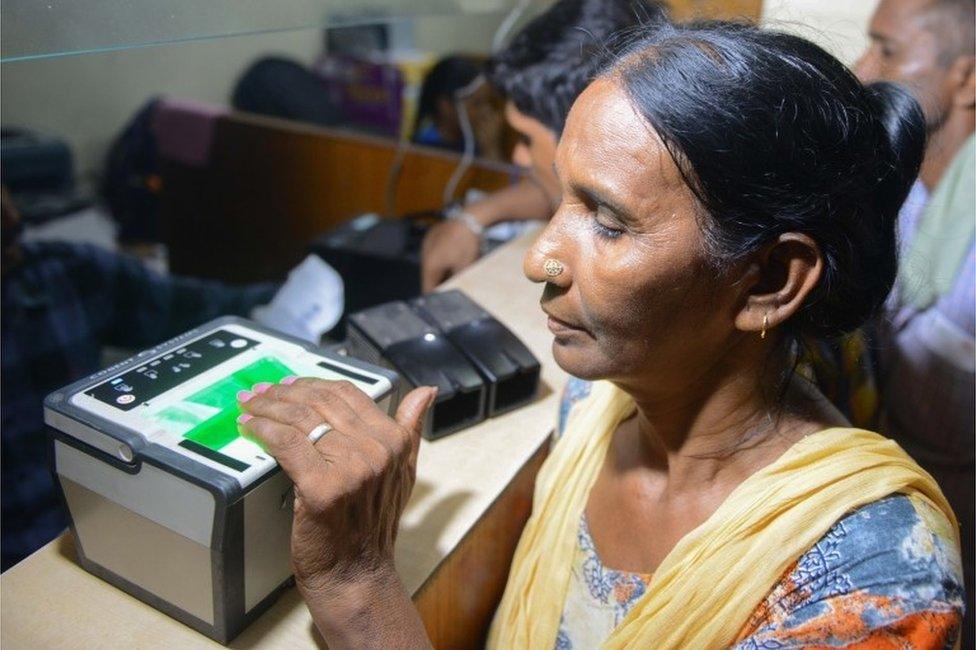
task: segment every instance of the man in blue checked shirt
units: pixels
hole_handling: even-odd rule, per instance
[[[133,349],[149,347],[223,314],[248,315],[253,307],[270,301],[276,288],[269,284],[235,288],[215,282],[164,276],[150,271],[139,260],[88,245],[48,242],[20,243],[20,217],[3,191],[2,228],[2,286],[0,316],[2,327],[0,402],[2,445],[0,481],[2,571],[62,533],[68,523],[48,467],[42,403],[48,393],[98,370],[104,345]]]

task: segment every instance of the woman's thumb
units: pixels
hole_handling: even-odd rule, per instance
[[[437,394],[437,387],[425,386],[414,389],[403,398],[396,411],[395,421],[412,433],[414,438],[418,441],[423,429],[426,414],[435,401]]]

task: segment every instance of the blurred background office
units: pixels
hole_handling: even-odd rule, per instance
[[[31,487],[44,480],[39,400],[45,393],[220,312],[263,315],[280,327],[283,309],[257,311],[309,254],[331,264],[346,286],[318,298],[339,315],[323,325],[327,340],[342,339],[345,312],[420,293],[421,240],[438,223],[533,174],[508,161],[526,136],[505,123],[503,95],[483,78],[484,63],[521,27],[551,4],[543,0],[473,0],[458,2],[349,4],[323,17],[314,6],[257,4],[203,12],[178,5],[135,8],[120,4],[38,6],[27,2],[5,2],[0,75],[4,201],[4,512],[25,511],[50,486]],[[875,4],[797,0],[675,0],[669,4],[673,18],[716,17],[758,20],[808,35],[852,63],[867,45],[866,26]],[[6,532],[27,530],[15,544],[5,535],[4,567],[53,536],[62,520],[5,525]],[[502,223],[487,229],[472,257],[523,231],[525,226]],[[552,206],[549,199],[518,219],[546,219]],[[114,295],[114,311],[101,303]]]
[[[506,203],[500,214],[478,224],[478,208],[500,191],[533,183],[533,171],[510,162],[526,144],[526,135],[506,121],[505,96],[483,78],[485,63],[518,29],[552,4],[543,0],[433,0],[422,2],[343,3],[328,17],[301,3],[235,3],[205,11],[177,2],[136,9],[123,3],[54,3],[49,10],[26,0],[8,0],[3,6],[0,108],[4,225],[3,384],[4,568],[57,534],[63,520],[21,521],[10,528],[7,515],[52,486],[35,486],[24,467],[41,468],[40,401],[44,394],[122,356],[223,311],[287,321],[280,304],[258,312],[309,256],[327,263],[340,281],[322,280],[320,300],[336,314],[307,337],[341,340],[346,312],[421,293],[422,242],[428,233],[448,230],[474,243],[468,255],[439,266],[437,282],[551,214],[551,196],[519,212]],[[869,48],[878,0],[671,0],[672,18],[715,17],[756,21],[812,39],[852,66]],[[53,277],[73,286],[75,311],[60,309],[70,341],[30,355],[12,343],[15,331],[26,339],[46,336],[22,314],[53,308],[55,296],[43,283]],[[952,456],[962,460],[946,471],[946,481],[967,485],[972,505],[972,437],[953,441]],[[958,400],[970,402],[957,428],[972,430],[972,367],[954,368],[970,381]],[[972,133],[972,104],[957,118],[965,123],[958,145]],[[92,298],[117,295],[118,319]],[[917,13],[938,1],[902,0]],[[963,105],[973,70],[956,88]],[[19,527],[28,531],[11,544],[6,533]],[[971,536],[972,508],[960,513]],[[895,22],[910,34],[910,12]],[[441,238],[441,249],[459,251],[451,238]],[[935,192],[940,174],[931,174],[926,192]],[[954,236],[972,241],[972,227]],[[46,19],[44,11],[58,12],[59,21]],[[923,304],[910,317],[928,312]],[[53,24],[73,27],[58,33]]]
[[[386,10],[394,17],[370,22],[370,14],[341,13],[331,22],[354,26],[325,28],[307,15],[276,11],[269,6],[248,6],[247,17],[233,22],[210,14],[149,28],[126,25],[129,15],[118,15],[87,38],[69,35],[67,48],[45,47],[44,40],[54,43],[57,35],[30,32],[43,26],[31,11],[11,2],[5,7],[1,121],[5,130],[5,177],[26,222],[26,237],[66,237],[114,247],[120,242],[165,270],[167,238],[155,212],[162,189],[153,147],[181,146],[170,142],[154,143],[147,110],[158,99],[198,103],[197,111],[240,110],[348,130],[462,151],[459,126],[444,92],[453,92],[489,54],[501,26],[501,39],[547,6],[543,0],[525,2],[513,13],[513,3],[494,0],[414,11]],[[867,44],[866,25],[876,2],[852,3],[803,0],[687,0],[671,3],[674,17],[742,17],[801,32],[852,64]],[[499,99],[484,88],[466,100],[473,122],[477,156],[505,162],[516,136],[502,124]],[[49,185],[61,185],[45,197],[19,191],[13,151],[29,136],[48,140],[49,155],[62,157],[63,168],[50,170]],[[347,214],[317,215],[327,226],[378,206],[383,217],[399,206],[373,205],[342,205]],[[391,202],[383,168],[367,181],[356,178],[356,185]],[[300,196],[275,197],[275,210],[263,213],[266,220],[282,218]],[[320,192],[335,191],[336,178],[319,170],[305,170],[317,176]],[[439,98],[422,97],[427,72],[430,84],[444,89]],[[60,7],[75,12],[79,32],[85,30],[84,11]],[[72,50],[109,50],[70,56]],[[436,200],[421,209],[441,209]],[[159,40],[164,43],[151,47],[137,47]],[[448,133],[438,134],[437,120]],[[420,207],[405,200],[406,208]]]

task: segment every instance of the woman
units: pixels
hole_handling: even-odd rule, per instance
[[[896,274],[894,220],[920,162],[925,130],[916,102],[891,85],[864,87],[836,60],[803,39],[748,27],[712,23],[659,29],[638,39],[615,58],[574,104],[556,153],[563,203],[524,261],[528,277],[545,284],[541,303],[554,333],[554,359],[572,375],[595,383],[572,386],[568,419],[537,481],[533,513],[523,533],[489,642],[495,648],[641,647],[645,648],[798,647],[869,644],[931,648],[952,646],[958,633],[962,594],[955,518],[934,482],[894,444],[866,431],[855,430],[793,369],[798,336],[832,337],[857,327],[881,305]],[[421,623],[391,565],[396,520],[411,489],[419,424],[434,395],[425,387],[408,394],[392,422],[349,386],[302,380],[245,398],[242,428],[265,443],[298,485],[293,551],[297,582],[329,646],[426,645]],[[313,447],[305,435],[324,419],[337,429]]]

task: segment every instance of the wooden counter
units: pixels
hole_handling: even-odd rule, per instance
[[[478,646],[501,589],[518,533],[529,510],[534,475],[545,454],[547,439],[555,420],[558,395],[566,376],[551,360],[551,337],[538,303],[542,288],[529,283],[522,275],[522,255],[534,236],[530,234],[492,253],[446,285],[461,288],[512,329],[543,362],[541,393],[537,402],[435,442],[423,441],[419,458],[417,484],[402,521],[396,556],[397,568],[411,592],[437,647]],[[71,535],[64,535],[3,574],[0,580],[0,645],[6,650],[46,648],[198,648],[222,646],[82,570],[75,562]],[[260,618],[233,641],[231,647],[309,648],[323,645],[296,590],[290,589]]]

